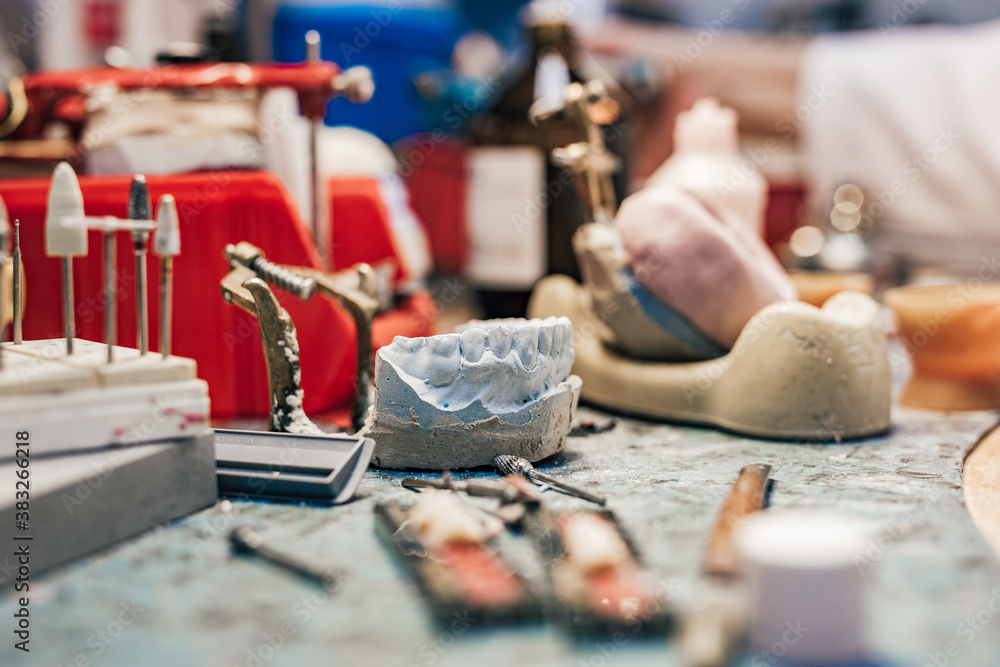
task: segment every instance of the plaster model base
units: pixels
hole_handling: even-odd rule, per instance
[[[821,309],[799,302],[776,303],[763,309],[748,323],[729,355],[708,361],[689,363],[662,363],[630,359],[605,344],[597,334],[601,327],[585,306],[589,298],[582,287],[566,276],[553,276],[538,283],[529,305],[530,317],[561,315],[572,320],[577,358],[572,370],[583,380],[582,399],[602,407],[645,417],[712,426],[752,436],[781,439],[827,441],[866,437],[884,432],[890,428],[891,381],[886,342],[878,304],[865,295],[849,292],[836,295]]]
[[[362,434],[376,441],[372,463],[380,467],[436,470],[461,469],[490,465],[497,454],[513,454],[534,462],[555,454],[564,447],[581,391],[581,379],[568,374],[574,358],[571,324],[564,318],[550,318],[546,321],[483,323],[462,332],[423,338],[399,338],[377,352],[375,370],[375,401]]]

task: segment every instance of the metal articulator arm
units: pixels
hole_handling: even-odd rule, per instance
[[[538,125],[557,115],[569,118],[580,127],[586,140],[552,150],[552,160],[572,173],[584,208],[587,222],[612,223],[617,207],[617,203],[611,177],[620,167],[620,160],[607,150],[602,134],[601,126],[614,122],[619,112],[618,104],[606,93],[603,84],[597,81],[591,81],[585,84],[573,83],[567,86],[563,106],[559,109],[531,108],[531,119]]]
[[[365,263],[348,270],[332,274],[304,267],[277,265],[267,260],[260,249],[245,241],[226,248],[226,255],[231,265],[247,268],[251,275],[257,276],[294,294],[303,300],[309,300],[317,290],[329,297],[337,299],[353,319],[356,327],[356,370],[354,382],[355,398],[352,414],[352,427],[356,432],[362,428],[369,408],[373,357],[372,324],[377,308],[375,272]]]
[[[228,302],[237,306],[258,319],[267,368],[270,394],[271,418],[270,429],[274,431],[310,435],[326,435],[305,414],[302,408],[302,396],[299,351],[294,325],[288,313],[281,307],[270,288],[249,268],[237,265],[223,278],[221,285],[223,298]]]

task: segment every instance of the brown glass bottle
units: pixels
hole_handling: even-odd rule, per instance
[[[544,266],[542,274],[565,274],[579,279],[579,271],[570,240],[577,227],[584,222],[584,212],[570,173],[555,164],[551,157],[551,150],[586,139],[583,129],[569,119],[557,115],[537,125],[530,120],[529,111],[535,100],[538,63],[545,55],[556,53],[566,62],[570,83],[585,80],[579,72],[580,56],[571,26],[562,18],[535,18],[527,28],[527,55],[523,62],[504,78],[492,107],[471,119],[467,131],[467,138],[471,148],[490,146],[532,146],[539,150],[544,160],[544,182],[541,189],[544,211]],[[531,289],[477,286],[484,317],[518,317],[524,315]],[[624,159],[625,124],[620,117],[615,123],[604,128],[606,141],[611,152]],[[623,168],[615,177],[615,189],[619,199],[623,196],[626,180]]]

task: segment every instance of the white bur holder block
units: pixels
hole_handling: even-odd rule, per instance
[[[858,566],[868,535],[867,525],[858,520],[834,514],[815,511],[770,510],[754,515],[737,533],[737,544],[742,556],[750,595],[749,651],[772,661],[782,660],[798,664],[828,667],[850,663],[863,657],[863,601],[861,572]]]
[[[63,224],[63,218],[75,218],[84,216],[83,196],[75,173],[68,163],[62,161],[55,169],[49,193],[46,220],[46,255],[62,257],[83,256],[87,254],[88,250],[86,226],[77,224]]]

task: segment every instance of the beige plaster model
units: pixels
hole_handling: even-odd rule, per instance
[[[599,332],[603,326],[585,306],[589,298],[584,289],[566,276],[552,276],[538,283],[529,306],[530,317],[565,316],[573,322],[576,359],[572,371],[583,380],[582,399],[606,408],[635,415],[718,427],[743,434],[771,438],[825,441],[870,436],[886,431],[890,425],[890,371],[879,306],[866,295],[846,291],[835,296],[821,309],[799,302],[781,302],[769,305],[752,318],[727,355],[708,361],[688,363],[661,363],[632,359],[604,343]]]

